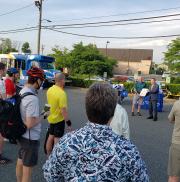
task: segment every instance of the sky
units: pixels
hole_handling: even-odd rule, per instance
[[[180,0],[175,0],[171,1],[167,0],[152,0],[150,1],[144,0],[69,0],[43,0],[43,19],[47,19],[53,21],[49,23],[44,20],[42,22],[42,26],[56,25],[93,22],[106,21],[112,21],[128,19],[166,15],[179,13],[180,8]],[[96,44],[98,48],[106,48],[106,42],[109,41],[108,48],[128,48],[153,49],[154,51],[153,61],[157,63],[163,62],[163,52],[167,51],[167,46],[175,37],[168,38],[124,40],[122,39],[102,39],[76,36],[64,34],[61,33],[43,29],[41,36],[41,44],[43,44],[45,54],[52,53],[51,48],[57,45],[61,48],[65,47],[71,50],[73,45],[81,41],[86,45],[90,43]],[[119,26],[83,28],[80,29],[76,28],[63,29],[62,31],[80,34],[103,36],[109,37],[110,36],[118,37],[154,36],[163,35],[180,34],[180,20],[164,22],[155,23]],[[38,10],[34,4],[34,0],[16,0],[10,1],[4,0],[0,0],[0,31],[29,27],[38,25]],[[29,32],[24,32],[12,34],[0,34],[0,38],[10,38],[12,41],[16,41],[20,48],[23,42],[29,42],[33,53],[37,53],[37,30]],[[32,4],[31,6],[7,15],[1,16],[4,13]],[[178,8],[164,11],[146,12],[147,11],[172,8],[176,8],[177,6]],[[179,16],[174,17],[168,17],[160,20],[166,19],[179,18]],[[144,13],[131,14],[135,12],[144,12]]]

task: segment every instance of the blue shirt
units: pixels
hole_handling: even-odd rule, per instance
[[[88,123],[86,126],[72,133],[66,134],[56,145],[52,153],[48,159],[43,167],[45,179],[49,182],[104,182],[149,182],[149,180],[144,162],[143,162],[137,149],[129,140],[127,140],[122,136],[116,135],[109,126],[105,125],[97,125],[99,124]]]

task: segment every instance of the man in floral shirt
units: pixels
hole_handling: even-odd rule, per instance
[[[131,142],[123,137],[118,135],[113,132],[109,125],[114,114],[114,112],[117,102],[117,94],[109,84],[101,83],[96,83],[91,86],[86,96],[86,111],[89,121],[86,126],[72,133],[67,134],[58,142],[49,158],[43,167],[45,179],[49,182],[120,182],[149,182],[149,180],[144,162],[143,162],[137,149]]]

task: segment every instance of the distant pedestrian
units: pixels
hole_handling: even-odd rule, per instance
[[[172,136],[172,141],[169,152],[169,158],[168,169],[169,181],[167,182],[180,182],[180,100],[179,100],[175,102],[170,113],[168,117],[170,122],[174,124],[174,128]]]
[[[3,78],[5,76],[6,72],[6,68],[5,64],[4,64],[0,62],[0,99],[4,99],[2,100],[6,99],[6,93],[5,84]],[[0,165],[2,165],[6,164],[10,162],[10,160],[2,155],[3,149],[4,139],[1,134],[1,125],[0,128]]]
[[[156,82],[156,80],[157,79],[153,78],[151,80],[151,85],[149,89],[149,117],[146,119],[153,119],[153,121],[157,121],[158,118],[157,115],[158,114],[157,110],[158,92],[159,94],[159,86]]]
[[[117,94],[110,84],[104,83],[94,83],[89,89],[86,95],[86,111],[89,122],[82,128],[71,133],[66,134],[65,136],[61,138],[54,148],[48,159],[43,167],[44,172],[44,176],[47,182],[112,182],[149,182],[149,179],[145,165],[136,147],[127,139],[114,133],[109,125],[114,114],[115,108],[117,104]]]
[[[69,130],[71,130],[71,122],[69,119],[67,108],[67,97],[66,93],[64,89],[65,81],[65,75],[62,73],[57,73],[55,76],[55,85],[54,85],[48,89],[47,94],[47,100],[50,107],[50,114],[48,118],[48,121],[50,125],[48,130],[49,134],[46,145],[46,149],[47,155],[51,155],[50,154],[52,151],[54,144],[56,144],[59,140],[64,134],[65,126],[66,123],[67,125]]]
[[[140,111],[143,99],[140,95],[140,91],[141,92],[143,88],[146,88],[146,83],[145,83],[143,78],[141,77],[139,77],[134,86],[134,94],[132,104],[132,116],[135,116],[134,112],[135,108],[135,105],[138,104],[138,108],[137,113],[138,116],[142,116],[141,115]]]
[[[15,68],[11,68],[7,70],[7,75],[8,75],[5,80],[6,94],[7,99],[11,98],[16,95],[16,80],[18,79],[19,75],[19,73],[17,69]]]
[[[110,124],[111,127],[114,132],[119,135],[123,135],[124,137],[128,139],[130,138],[129,123],[128,119],[128,115],[125,109],[119,104],[117,104],[115,110],[114,115]]]

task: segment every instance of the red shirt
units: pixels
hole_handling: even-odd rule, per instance
[[[5,81],[6,93],[6,95],[13,95],[11,96],[15,95],[16,91],[16,89],[15,85],[13,81],[7,78]]]

